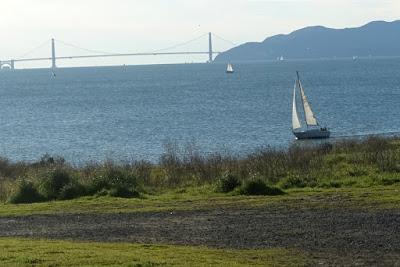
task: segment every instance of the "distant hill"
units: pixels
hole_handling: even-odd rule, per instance
[[[237,61],[251,61],[274,60],[281,56],[287,59],[303,59],[343,57],[362,56],[400,56],[400,20],[391,22],[379,21],[371,22],[361,27],[356,28],[334,29],[318,26],[308,27],[298,30],[286,35],[281,34],[270,37],[261,42],[251,42],[243,44],[218,55],[215,60],[216,62]]]

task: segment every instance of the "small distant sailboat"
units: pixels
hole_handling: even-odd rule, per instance
[[[52,77],[56,77],[56,68],[54,67],[52,67],[51,70]]]
[[[231,63],[228,63],[226,73],[232,74],[233,73],[234,73],[233,67]]]
[[[316,119],[309,103],[305,94],[299,77],[299,73],[297,71],[297,79],[294,86],[293,95],[292,125],[293,133],[297,139],[315,139],[330,138],[330,131],[325,127],[321,127]],[[306,129],[303,128],[300,122],[297,110],[296,101],[296,92],[297,88],[300,92],[304,112]]]

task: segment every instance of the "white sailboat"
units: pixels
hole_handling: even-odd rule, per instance
[[[234,73],[233,67],[231,63],[228,63],[226,73]]]
[[[297,79],[294,86],[293,95],[292,118],[292,130],[297,139],[309,139],[326,138],[330,138],[330,131],[325,127],[321,127],[314,115],[310,105],[305,94],[299,77],[299,73],[297,71]],[[305,119],[305,124],[306,128],[303,127],[299,119],[296,103],[296,92],[297,88],[300,92],[303,108]]]

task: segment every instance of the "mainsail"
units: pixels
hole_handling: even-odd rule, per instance
[[[292,126],[293,130],[300,128],[301,128],[301,126],[298,115],[297,111],[296,102],[296,89],[297,83],[295,83],[293,93],[293,101],[292,118]]]
[[[311,126],[315,126],[319,124],[318,123],[311,109],[311,107],[304,92],[300,79],[298,79],[298,84],[300,89],[303,105],[306,121],[307,125]]]

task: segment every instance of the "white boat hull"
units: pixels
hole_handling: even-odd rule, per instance
[[[326,129],[310,129],[310,130],[295,132],[297,131],[293,131],[293,133],[296,137],[298,139],[322,139],[329,138],[330,136],[330,131]]]

